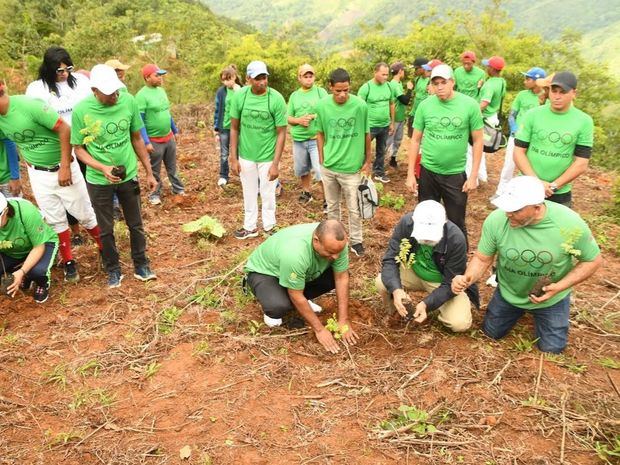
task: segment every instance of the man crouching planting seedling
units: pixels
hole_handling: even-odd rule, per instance
[[[123,277],[114,235],[113,197],[118,197],[130,235],[131,253],[134,266],[134,277],[142,281],[154,280],[157,276],[151,271],[146,252],[146,238],[142,223],[137,158],[146,172],[148,186],[152,192],[158,184],[153,175],[148,154],[140,133],[143,123],[135,100],[129,93],[118,91],[125,86],[118,78],[114,69],[105,65],[96,65],[91,72],[91,83],[93,94],[75,106],[72,117],[71,142],[79,159],[87,165],[86,178],[88,191],[101,231],[103,265],[108,275],[108,287],[113,288],[120,287]]]
[[[307,323],[312,329],[317,339],[328,352],[339,353],[338,339],[346,345],[357,344],[358,337],[351,327],[348,316],[349,286],[347,236],[343,225],[338,220],[326,220],[320,223],[304,224],[293,226],[280,230],[260,245],[250,256],[244,270],[247,274],[247,284],[263,308],[265,324],[270,327],[284,325],[289,328],[303,327]],[[310,300],[335,289],[338,305],[337,315],[328,320],[327,326],[323,326],[316,314],[321,312],[322,308]]]
[[[467,243],[462,230],[455,224],[447,219],[443,205],[433,200],[419,202],[413,213],[406,213],[395,227],[382,262],[382,272],[376,279],[376,285],[384,300],[387,310],[390,315],[396,311],[407,320],[413,320],[417,323],[423,323],[427,318],[427,312],[438,309],[438,320],[455,332],[462,332],[470,328],[472,322],[471,304],[479,306],[478,288],[474,286],[470,287],[467,293],[457,295],[451,291],[451,283],[454,276],[464,272],[467,262]],[[425,291],[429,294],[415,306],[406,291]]]

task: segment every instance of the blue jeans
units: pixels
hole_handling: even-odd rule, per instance
[[[376,139],[376,154],[375,159],[373,163],[373,174],[379,176],[385,175],[385,168],[384,163],[388,137],[389,137],[389,126],[378,128],[370,128],[370,132],[371,140]]]
[[[314,171],[314,177],[316,181],[321,181],[320,168],[318,148],[316,138],[303,141],[293,141],[293,156],[295,176],[299,177],[307,175],[312,171]]]
[[[224,178],[227,182],[229,178],[229,167],[228,160],[229,154],[230,134],[230,130],[226,129],[219,129],[220,147],[220,170],[219,177]]]
[[[528,311],[534,318],[535,337],[539,339],[537,343],[539,350],[544,352],[561,353],[567,344],[569,324],[569,312],[570,294],[555,304],[548,307]],[[487,308],[483,323],[483,330],[485,334],[494,339],[504,338],[526,311],[514,306],[506,301],[497,289],[494,294],[492,299]]]

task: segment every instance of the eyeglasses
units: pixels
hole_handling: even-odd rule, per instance
[[[64,68],[57,68],[56,70],[56,74],[70,73],[73,71],[74,67],[72,66],[68,66]]]

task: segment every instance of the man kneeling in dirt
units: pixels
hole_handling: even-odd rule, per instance
[[[303,326],[303,321],[298,318],[294,310],[311,326],[318,340],[326,350],[336,354],[340,349],[331,332],[323,326],[316,314],[321,312],[322,308],[310,300],[335,289],[338,305],[338,323],[344,344],[355,344],[359,338],[352,329],[348,317],[349,283],[347,237],[343,226],[338,220],[326,220],[320,223],[304,224],[288,227],[277,232],[258,247],[250,256],[244,270],[247,274],[247,283],[262,306],[265,324],[270,327],[285,325],[290,328]]]
[[[503,193],[491,202],[499,209],[490,214],[484,222],[478,248],[464,275],[456,276],[452,282],[452,292],[459,293],[480,279],[497,256],[497,276],[499,285],[487,309],[482,328],[485,334],[494,339],[499,339],[506,336],[525,312],[531,313],[534,320],[534,327],[539,349],[544,352],[559,353],[566,347],[568,335],[570,294],[572,287],[590,277],[603,263],[599,248],[588,226],[577,213],[563,205],[545,200],[545,187],[538,178],[531,176],[519,176],[508,182]]]
[[[454,332],[463,332],[470,328],[472,323],[471,303],[479,307],[479,296],[477,287],[473,285],[468,289],[466,294],[454,294],[451,289],[451,283],[454,276],[464,272],[467,262],[467,246],[465,237],[460,228],[446,218],[445,209],[441,203],[433,200],[427,200],[418,204],[413,213],[406,213],[395,227],[386,252],[383,258],[381,274],[376,278],[376,285],[383,298],[390,315],[396,311],[405,318],[421,323],[427,319],[427,312],[439,309],[438,320]],[[425,291],[430,293],[414,307],[406,291]]]

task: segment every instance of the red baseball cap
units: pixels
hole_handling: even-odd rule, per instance
[[[484,59],[483,58],[482,63],[484,66],[488,66],[497,70],[500,71],[504,68],[506,64],[504,58],[500,56],[493,56],[488,59]]]
[[[154,73],[156,73],[159,75],[163,75],[167,73],[167,71],[159,68],[157,65],[153,64],[148,64],[144,66],[143,67],[141,71],[144,79]]]
[[[444,63],[441,60],[437,59],[432,59],[426,64],[422,65],[422,68],[428,71],[430,71],[437,66]]]
[[[477,61],[477,58],[475,52],[471,51],[465,51],[460,55],[461,60],[468,59],[469,59],[475,62]]]

